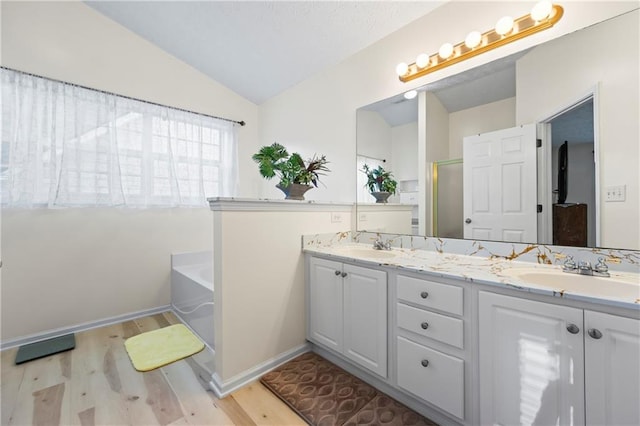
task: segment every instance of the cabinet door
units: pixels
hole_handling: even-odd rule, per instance
[[[343,313],[342,263],[311,257],[310,262],[309,298],[310,302],[309,327],[310,340],[341,353],[343,341]]]
[[[585,375],[586,397],[586,419],[588,425],[640,425],[640,321],[591,311],[585,311]]]
[[[345,273],[344,282],[344,355],[364,367],[383,377],[387,377],[387,287],[386,272],[368,269],[345,264],[343,268]]]
[[[479,347],[480,423],[484,425],[556,425],[584,424],[584,395],[583,310],[483,292],[479,293]]]

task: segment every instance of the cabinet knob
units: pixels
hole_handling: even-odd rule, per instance
[[[589,329],[588,332],[589,336],[593,338],[594,339],[599,339],[603,336],[602,332],[601,332],[597,329],[591,328],[593,329]]]
[[[568,324],[567,327],[566,326],[568,332],[572,334],[576,334],[579,333],[580,329],[579,328],[576,324]]]
[[[420,293],[421,298],[425,299],[429,296],[428,292],[424,291]]]
[[[469,218],[466,218],[465,221],[466,224],[469,224],[473,221]]]
[[[427,367],[429,365],[429,361],[425,359],[424,358],[421,362],[421,364],[423,367]]]
[[[336,277],[337,276],[341,275],[341,271],[337,270],[335,272]]]
[[[429,326],[428,322],[422,322],[421,325],[422,329],[425,329],[426,330]]]
[[[346,272],[342,272],[341,275],[343,278],[347,276],[347,273]]]

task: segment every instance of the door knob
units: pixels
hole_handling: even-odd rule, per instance
[[[589,329],[588,332],[589,336],[593,338],[594,339],[599,339],[603,336],[602,332],[597,329],[591,328],[593,329]]]
[[[465,221],[466,224],[469,224],[473,221],[469,218],[466,218]]]
[[[567,331],[571,333],[572,334],[577,334],[580,330],[578,326],[574,324],[568,324],[567,327]]]

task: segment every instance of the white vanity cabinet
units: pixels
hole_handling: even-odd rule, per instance
[[[397,368],[397,385],[417,397],[460,419],[464,419],[465,395],[465,362],[462,357],[464,346],[463,293],[463,287],[436,282],[431,279],[424,279],[398,274],[396,278],[396,314],[397,336],[396,340]]]
[[[386,272],[315,257],[309,257],[309,321],[308,338],[315,343],[340,353],[352,361],[384,378],[387,378],[387,279]]]
[[[638,404],[640,398],[639,385],[640,321],[566,306],[552,304],[481,291],[478,297],[479,331],[479,391],[481,424],[571,424],[607,425],[640,424]]]
[[[640,425],[640,321],[609,314],[584,310],[585,370],[586,400],[586,413],[587,425]]]

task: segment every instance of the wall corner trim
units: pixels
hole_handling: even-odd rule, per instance
[[[263,375],[296,357],[311,350],[310,344],[306,341],[305,343],[282,353],[255,366],[233,377],[225,382],[223,382],[217,373],[213,373],[209,386],[217,398],[221,399],[251,382],[258,380]]]

